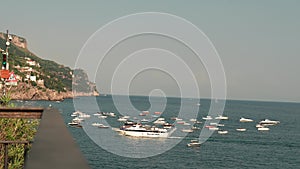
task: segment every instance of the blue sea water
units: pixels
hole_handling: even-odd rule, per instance
[[[251,101],[245,101],[227,100],[223,115],[228,116],[230,120],[226,120],[219,122],[225,125],[222,129],[227,130],[229,134],[221,135],[216,132],[205,142],[198,148],[191,148],[186,146],[189,141],[199,136],[199,132],[189,134],[185,137],[175,140],[176,146],[172,147],[167,151],[157,155],[145,158],[136,158],[126,157],[114,154],[105,148],[100,147],[92,140],[88,136],[83,129],[68,127],[80,147],[81,150],[93,169],[103,168],[107,169],[126,168],[195,168],[203,169],[210,168],[261,168],[265,169],[282,168],[299,168],[300,164],[300,122],[300,103],[294,103],[271,102]],[[70,115],[75,111],[72,99],[67,99],[62,102],[32,101],[24,104],[44,106],[50,105],[59,109],[66,123],[70,122],[72,118]],[[129,149],[123,148],[130,153],[137,153],[139,156],[139,143],[146,141],[139,139],[134,139],[123,136],[115,136],[110,141],[117,144],[132,145]],[[166,118],[167,120],[171,117],[176,116],[180,108],[181,98],[168,98],[164,112],[161,116]],[[99,96],[96,100],[102,112],[113,112],[120,114],[113,103],[112,96]],[[148,97],[132,96],[131,103],[139,110],[148,110],[151,106]],[[280,124],[270,127],[270,131],[265,132],[257,131],[255,124],[266,118],[280,121]],[[200,100],[201,105],[197,117],[201,122],[203,116],[206,116],[209,109],[210,100],[206,99]],[[82,109],[94,114],[96,110],[90,109],[90,102],[88,97],[80,97],[79,99],[84,103]],[[145,152],[151,154],[163,147],[164,141],[150,141],[154,149],[147,150],[154,152]],[[251,123],[240,123],[239,120],[242,116],[255,120]],[[117,127],[121,124],[114,119],[107,119],[110,125]],[[107,137],[104,131],[99,128],[99,141]],[[247,128],[247,132],[237,132],[235,129],[240,127]],[[119,104],[126,109],[126,104]],[[158,99],[153,101],[160,102],[159,97]],[[129,107],[127,111],[132,111]]]

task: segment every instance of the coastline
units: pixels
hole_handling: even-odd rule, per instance
[[[29,85],[28,84],[16,86],[11,88],[12,89],[8,89],[8,93],[9,93],[12,100],[41,100],[56,101],[60,101],[65,99],[72,98],[80,96],[99,96],[99,92],[96,91],[96,90],[89,92],[77,92],[73,91],[59,92],[51,89],[43,88],[42,89],[38,87]]]
[[[37,100],[54,101],[61,101],[65,99],[71,99],[77,97],[99,96],[99,94],[87,93],[83,93],[74,95],[72,91],[66,91],[68,92],[63,92],[57,93],[59,92],[53,92],[52,94],[46,93],[36,93],[32,95],[27,95],[29,94],[23,95],[15,94],[11,94],[11,99],[14,100]]]

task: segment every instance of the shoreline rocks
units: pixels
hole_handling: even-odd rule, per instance
[[[12,100],[41,100],[58,101],[63,100],[69,98],[73,98],[79,96],[97,96],[100,94],[96,91],[93,91],[89,93],[77,92],[68,91],[66,92],[60,92],[53,90],[44,88],[40,89],[40,88],[26,84],[24,85],[18,85],[17,87],[13,87],[10,89],[8,91],[10,95]]]

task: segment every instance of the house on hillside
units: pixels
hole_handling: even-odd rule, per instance
[[[36,66],[36,62],[32,60],[26,60],[26,63],[30,65],[31,66]]]
[[[18,81],[15,74],[13,73],[15,72],[10,72],[9,75],[9,77],[6,81],[6,85],[18,86],[16,85],[18,85]]]

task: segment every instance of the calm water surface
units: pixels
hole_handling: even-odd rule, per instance
[[[222,136],[216,132],[199,148],[192,148],[185,146],[189,141],[199,136],[199,132],[188,134],[186,137],[179,139],[174,138],[172,143],[178,143],[176,146],[161,154],[146,158],[132,158],[120,156],[107,151],[96,144],[87,136],[83,129],[68,127],[79,145],[90,165],[94,169],[103,168],[107,169],[126,168],[195,168],[203,169],[210,168],[262,168],[266,169],[281,168],[299,168],[300,164],[300,122],[300,103],[294,103],[267,102],[245,101],[232,101],[230,100],[226,102],[225,110],[223,114],[229,117],[229,120],[219,122],[226,125],[221,129],[228,130],[228,134]],[[47,106],[50,104],[60,110],[67,124],[73,118],[69,115],[74,111],[73,100],[68,99],[62,102],[53,102],[39,101],[23,103],[24,104]],[[128,153],[134,153],[138,156],[140,152],[138,145],[143,142],[147,142],[147,140],[130,138],[123,136],[115,135],[111,141],[119,145],[123,143],[127,145],[133,145]],[[181,98],[168,98],[166,108],[162,116],[168,120],[171,117],[176,116],[179,110]],[[110,96],[97,97],[97,101],[103,112],[118,112],[114,105]],[[280,125],[271,126],[269,132],[261,132],[256,129],[255,124],[266,118],[280,121]],[[131,97],[132,104],[139,110],[146,110],[151,106],[147,97]],[[207,115],[209,107],[210,100],[201,100],[201,105],[198,115],[198,119],[202,121],[202,117]],[[149,141],[155,148],[144,153],[154,153],[162,146],[167,146],[168,141]],[[89,109],[89,102],[88,98],[78,98],[87,103],[83,109],[95,114],[95,110]],[[240,123],[239,120],[242,116],[253,119],[254,123]],[[119,122],[112,118],[107,120],[109,124],[115,127],[119,127]],[[240,127],[247,128],[247,132],[237,132],[235,129]],[[99,141],[106,136],[105,132],[101,131],[99,137]]]

